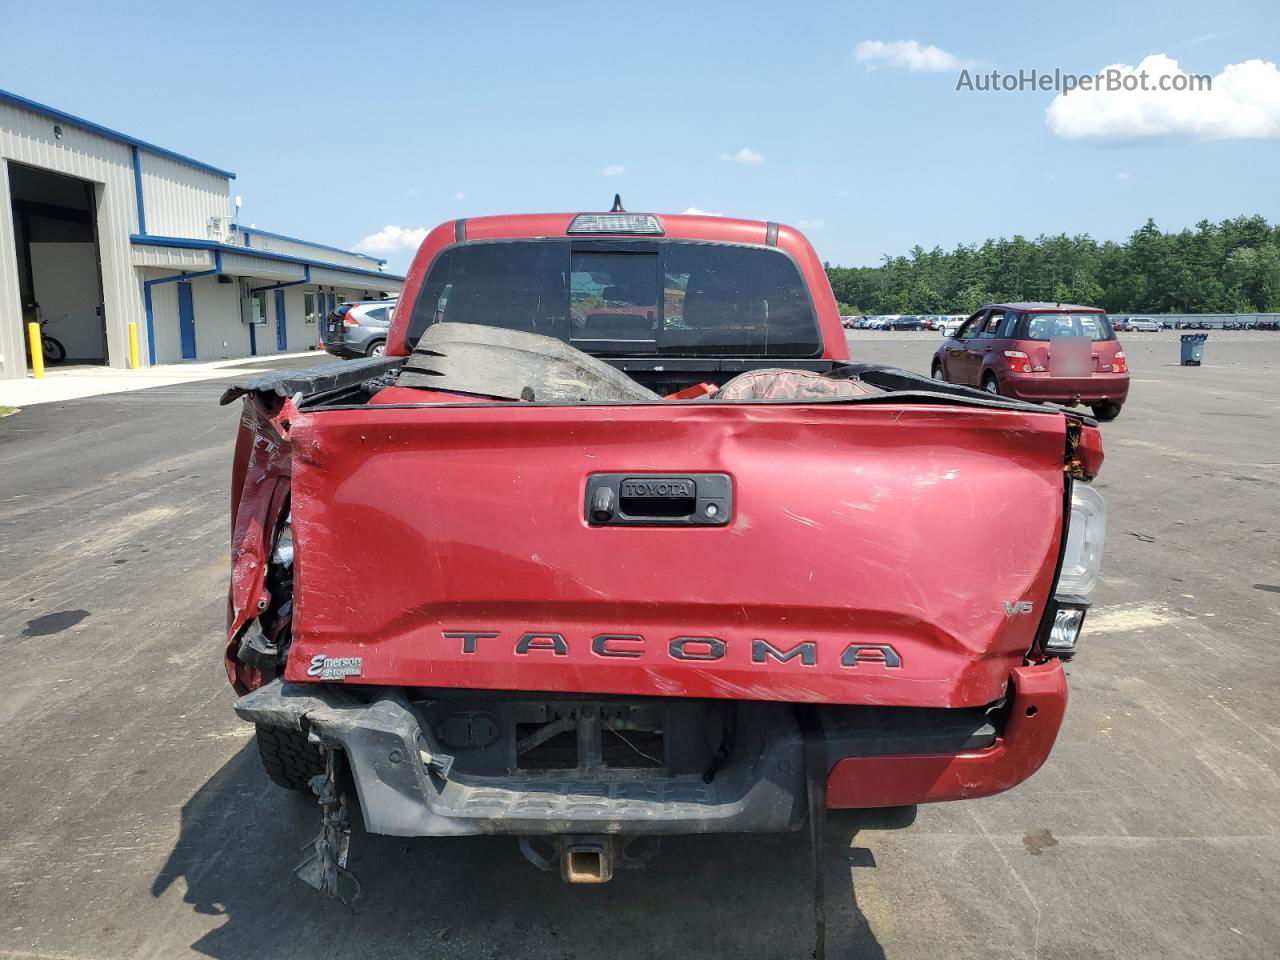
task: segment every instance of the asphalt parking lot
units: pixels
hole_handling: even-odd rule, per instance
[[[289,876],[317,823],[313,804],[273,787],[259,768],[249,730],[235,719],[219,656],[227,572],[227,485],[236,410],[215,405],[224,382],[212,380],[34,407],[0,421],[0,638],[6,692],[0,698],[0,958],[303,957],[808,957],[811,946],[808,851],[805,836],[668,839],[650,867],[598,888],[569,887],[527,865],[510,838],[407,841],[357,834],[351,860],[367,894],[358,914],[325,900]],[[1212,333],[1201,369],[1177,366],[1177,333],[1124,336],[1134,380],[1130,404],[1104,431],[1107,459],[1099,484],[1110,504],[1105,578],[1071,672],[1072,702],[1056,751],[1038,776],[1001,797],[901,812],[833,815],[827,833],[829,957],[1272,958],[1280,954],[1280,698],[1280,549],[1280,383],[1280,333]],[[926,372],[937,335],[854,333],[854,356]]]

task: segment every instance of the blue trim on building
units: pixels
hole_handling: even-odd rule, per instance
[[[186,238],[134,234],[129,237],[132,244],[200,250],[232,253],[255,258],[298,264],[398,282],[403,282],[404,276],[373,270],[367,270],[329,261],[316,260],[217,242]]]
[[[135,187],[135,195],[138,225],[138,232],[143,235],[147,232],[146,228],[143,185],[140,163],[140,148],[136,145],[131,145],[131,153]]]
[[[79,127],[91,133],[183,163],[228,179],[235,179],[235,173],[218,168],[153,144],[28,99],[0,89],[0,103],[6,103],[47,117],[53,120]]]
[[[304,267],[305,273],[304,278],[300,280],[280,282],[264,286],[250,288],[248,293],[253,294],[269,290],[280,289],[297,285],[303,285],[311,283],[311,268],[309,264]]]
[[[280,240],[302,244],[320,249],[324,249],[370,260],[384,265],[386,260],[358,252],[270,232],[251,227],[237,226],[236,229],[245,234],[252,234]]]

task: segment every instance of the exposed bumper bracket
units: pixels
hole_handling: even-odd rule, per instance
[[[327,772],[312,779],[311,784],[322,810],[320,832],[309,846],[313,852],[294,870],[295,875],[310,886],[352,908],[363,890],[354,874],[347,869],[351,830],[346,801],[337,784],[337,764],[336,749],[325,749]]]

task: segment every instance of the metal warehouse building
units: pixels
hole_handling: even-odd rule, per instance
[[[378,258],[240,226],[235,221],[229,172],[0,90],[0,378],[19,378],[27,373],[26,324],[39,318],[48,321],[46,331],[65,345],[68,362],[128,366],[130,322],[137,322],[143,364],[230,358],[301,350],[316,346],[324,316],[341,300],[377,298],[398,293],[403,278],[384,272]]]

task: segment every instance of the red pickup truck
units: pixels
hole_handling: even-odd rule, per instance
[[[399,836],[514,834],[530,860],[575,882],[599,882],[648,858],[661,834],[816,830],[825,809],[907,805],[996,794],[1026,779],[1047,760],[1068,701],[1063,661],[1073,655],[1104,545],[1105,504],[1089,483],[1103,461],[1099,432],[1090,418],[852,360],[822,263],[800,232],[773,222],[617,212],[458,219],[432,230],[414,260],[389,333],[385,355],[234,385],[222,400],[244,399],[232,481],[233,563],[225,660],[240,717],[255,724],[263,762],[275,782],[320,795],[323,827],[304,879],[344,896],[347,802],[358,802],[368,831]]]

